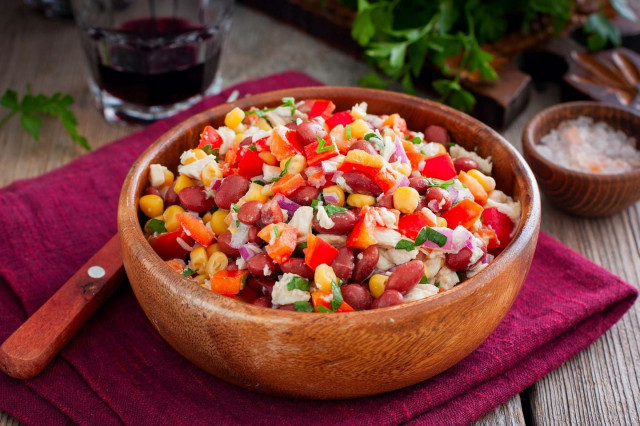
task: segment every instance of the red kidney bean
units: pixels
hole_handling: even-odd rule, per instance
[[[290,258],[279,266],[283,273],[291,273],[296,274],[306,279],[311,280],[314,278],[314,271],[306,264],[304,259],[298,258]]]
[[[371,305],[371,309],[375,309],[380,308],[397,305],[404,303],[404,299],[401,293],[396,290],[388,289],[383,292],[381,296],[374,300]]]
[[[299,205],[309,206],[313,200],[317,198],[319,193],[319,189],[312,186],[302,186],[294,191],[294,192],[287,197]]]
[[[239,296],[241,300],[245,301],[247,303],[251,303],[259,296],[257,291],[252,288],[248,286],[245,286]]]
[[[229,263],[226,269],[229,271],[233,271],[238,270],[238,267],[236,263],[236,258],[229,258]]]
[[[183,188],[178,195],[181,204],[187,209],[199,213],[203,213],[211,210],[214,205],[214,197],[208,197],[203,187],[198,186],[189,187]]]
[[[353,308],[357,310],[366,310],[370,308],[373,301],[373,297],[367,288],[366,290],[363,285],[357,284],[348,284],[341,287],[341,291],[344,301]]]
[[[328,134],[324,126],[316,122],[312,121],[308,121],[300,124],[297,128],[297,134],[298,140],[303,146],[309,145],[317,141],[317,136],[327,140]]]
[[[352,278],[353,281],[358,283],[363,281],[369,277],[373,271],[379,259],[379,250],[377,246],[373,245],[362,251],[362,252],[355,256],[355,263]]]
[[[179,200],[178,195],[175,191],[173,185],[169,185],[169,187],[165,195],[164,199],[167,206],[171,205],[175,205],[179,204]]]
[[[427,182],[424,178],[420,177],[413,177],[409,179],[409,186],[415,189],[420,195],[424,195],[427,191],[429,187]]]
[[[474,169],[478,169],[479,165],[474,159],[467,157],[459,157],[453,161],[456,172],[459,173],[462,171],[468,172],[470,170]]]
[[[279,310],[294,311],[295,311],[295,307],[294,304],[288,304],[284,305],[280,305],[278,308]]]
[[[365,140],[358,140],[351,145],[349,149],[350,150],[358,149],[364,151],[369,154],[373,155],[377,155],[378,153],[375,149],[371,144],[371,143]]]
[[[237,202],[247,191],[249,187],[249,180],[242,176],[236,175],[232,175],[225,178],[215,195],[215,203],[220,209],[229,210],[232,204]]]
[[[284,221],[284,216],[281,209],[276,201],[271,200],[264,204],[261,210],[261,221],[264,226],[274,223],[279,223]]]
[[[263,296],[255,299],[252,303],[253,305],[268,308],[272,307],[270,299],[267,297]]]
[[[243,223],[247,225],[253,225],[259,221],[261,217],[261,211],[263,204],[258,201],[253,200],[247,202],[241,206],[237,214],[238,220]]]
[[[261,229],[256,226],[251,226],[248,231],[248,242],[260,245],[264,242],[263,241],[262,239],[258,237],[258,234],[260,230]]]
[[[280,270],[276,262],[269,256],[265,253],[259,253],[250,259],[247,263],[247,268],[252,275],[256,277],[264,278],[273,277],[277,276]],[[267,271],[265,274],[265,268]]]
[[[285,127],[291,130],[297,130],[298,125],[297,124],[296,122],[290,122],[286,124]]]
[[[156,188],[151,186],[148,186],[145,190],[145,195],[154,195],[161,196],[161,195],[160,191]]]
[[[217,242],[220,250],[227,255],[236,257],[240,256],[239,250],[234,248],[230,246],[230,242],[232,238],[231,232],[227,231],[219,236]],[[229,263],[231,264],[231,260]]]
[[[436,125],[430,125],[425,129],[424,136],[424,140],[427,142],[436,142],[442,144],[446,146],[450,141],[450,136],[448,131],[443,127]]]
[[[393,195],[391,192],[390,194],[386,194],[381,196],[377,201],[377,207],[383,207],[389,209],[395,208],[394,207],[393,199]]]
[[[472,250],[467,247],[463,247],[458,253],[447,253],[445,256],[445,262],[447,267],[455,271],[463,271],[467,269],[470,265],[469,264],[472,254]]]
[[[430,187],[427,191],[425,198],[427,205],[427,207],[435,213],[448,210],[452,206],[452,201],[451,196],[449,192],[439,187]]]
[[[253,138],[251,137],[246,137],[241,141],[239,145],[240,147],[247,146],[251,145],[253,141]]]
[[[314,230],[319,233],[324,233],[338,235],[344,235],[349,233],[358,222],[358,216],[349,210],[343,213],[337,213],[331,216],[330,217],[334,224],[333,228],[323,228],[320,224],[314,214],[312,225]]]
[[[385,288],[398,291],[402,294],[406,294],[418,284],[424,275],[424,265],[422,261],[418,260],[414,260],[401,265],[390,275]]]
[[[419,211],[426,207],[428,207],[426,199],[424,197],[420,197],[418,204],[416,208],[416,211]]]
[[[346,283],[350,280],[354,267],[354,254],[352,249],[348,247],[341,247],[338,251],[337,255],[333,261],[331,266],[333,269],[337,277],[343,279]]]
[[[251,277],[247,281],[247,286],[251,288],[260,294],[270,298],[271,297],[273,288],[275,284],[274,280],[267,279],[263,278]]]
[[[376,197],[382,193],[382,191],[378,185],[370,178],[362,172],[354,171],[342,174],[346,184],[351,188],[353,193],[376,196]]]

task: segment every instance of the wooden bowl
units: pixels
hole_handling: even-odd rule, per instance
[[[152,324],[169,344],[189,360],[215,376],[248,389],[281,396],[321,399],[351,398],[387,392],[425,380],[451,367],[477,348],[498,325],[516,298],[532,261],[540,225],[540,197],[531,171],[515,149],[495,132],[475,119],[446,106],[403,94],[359,88],[333,87],[314,87],[271,92],[243,99],[205,111],[187,120],[166,133],[143,153],[126,178],[119,203],[118,226],[125,268],[136,297]],[[423,129],[429,124],[440,124],[449,129],[454,140],[467,148],[477,147],[481,156],[493,155],[497,185],[522,203],[522,215],[515,238],[491,265],[474,277],[448,291],[430,298],[382,309],[342,314],[315,314],[268,309],[241,302],[207,291],[175,273],[157,256],[144,238],[138,216],[138,200],[147,185],[150,164],[159,163],[175,168],[182,151],[194,147],[205,124],[220,125],[231,107],[276,106],[284,96],[332,99],[340,111],[365,100],[371,113],[399,112],[412,129]]]
[[[624,108],[595,102],[571,102],[553,106],[543,110],[534,116],[525,126],[522,137],[524,157],[533,171],[542,190],[557,207],[565,211],[579,216],[592,217],[606,216],[620,212],[640,199],[640,169],[618,174],[596,174],[576,171],[561,166],[550,161],[541,155],[535,147],[542,137],[557,127],[563,121],[585,116],[593,118],[596,122],[601,121],[605,122],[615,129],[621,130],[628,135],[638,138],[640,131],[640,117]],[[636,148],[640,148],[637,141]]]

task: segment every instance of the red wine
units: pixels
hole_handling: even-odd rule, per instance
[[[170,18],[149,18],[129,21],[123,24],[116,31],[95,30],[89,34],[91,39],[106,42],[101,47],[107,49],[108,54],[96,51],[94,75],[99,88],[126,102],[143,106],[155,106],[168,105],[183,101],[203,92],[213,83],[217,69],[221,49],[202,49],[201,45],[220,45],[213,39],[216,35],[201,28],[191,26],[186,20]],[[201,55],[201,50],[205,51],[208,55]]]

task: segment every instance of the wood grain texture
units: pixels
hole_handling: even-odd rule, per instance
[[[475,426],[525,426],[525,419],[522,410],[520,395],[517,395],[492,412],[486,415],[474,422]]]

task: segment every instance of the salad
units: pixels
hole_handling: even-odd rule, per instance
[[[210,291],[260,306],[308,312],[335,313],[379,308],[430,297],[447,290],[484,269],[512,239],[520,216],[520,204],[498,189],[491,175],[492,161],[453,142],[446,128],[431,124],[423,132],[409,129],[404,119],[396,113],[385,115],[369,114],[364,102],[340,112],[331,100],[283,98],[282,105],[272,108],[231,109],[226,115],[223,127],[204,126],[198,140],[180,156],[180,165],[173,171],[161,164],[150,165],[148,186],[138,205],[145,217],[143,229],[151,247],[173,270]]]

